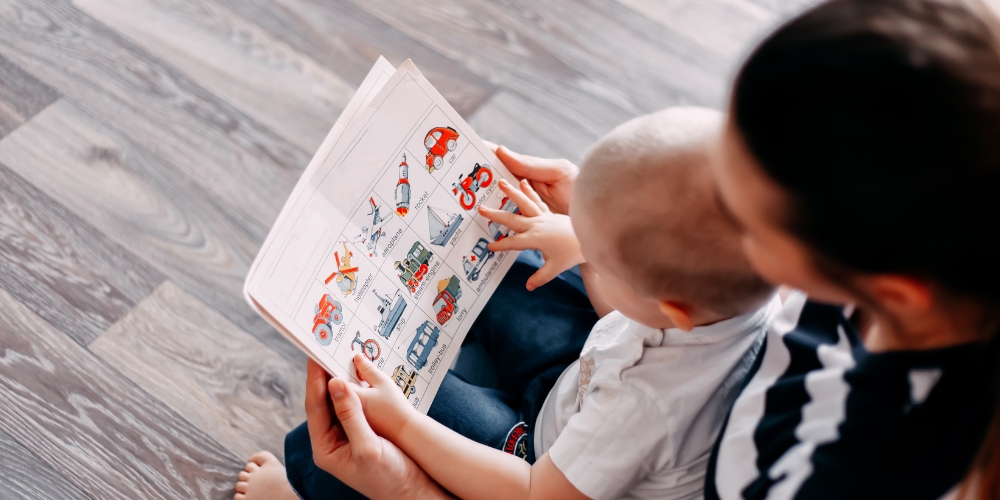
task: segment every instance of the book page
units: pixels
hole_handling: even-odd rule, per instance
[[[480,205],[511,211],[517,210],[496,186],[501,178],[517,182],[466,123],[408,60],[389,78],[377,95],[349,124],[324,157],[306,170],[261,250],[247,278],[245,292],[265,317],[281,326],[281,331],[332,374],[358,381],[351,358],[361,352],[393,379],[415,407],[425,413],[472,323],[516,257],[516,253],[491,253],[485,245],[509,234],[509,228],[491,223],[476,212]]]

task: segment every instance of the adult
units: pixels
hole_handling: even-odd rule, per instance
[[[711,457],[706,484],[706,498],[939,498],[965,479],[964,497],[996,498],[1000,493],[1000,422],[995,415],[1000,349],[1000,263],[993,233],[999,213],[996,194],[1000,189],[1000,38],[991,13],[973,0],[832,0],[787,23],[754,51],[736,80],[715,172],[721,203],[744,230],[746,253],[764,278],[802,290],[789,296],[747,383],[735,403]],[[552,207],[567,206],[575,168],[567,162],[538,162],[500,149],[498,155],[513,173],[527,177]],[[352,460],[329,462],[336,452],[317,451],[313,437],[316,463],[350,482]],[[399,460],[369,462],[369,469],[399,462],[412,484],[433,485],[412,463]],[[371,484],[354,481],[351,485],[370,496],[379,496]],[[360,442],[378,442],[371,432],[355,434]],[[359,406],[334,403],[338,413]]]

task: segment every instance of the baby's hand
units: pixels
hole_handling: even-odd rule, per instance
[[[397,434],[416,410],[412,406],[401,390],[391,378],[380,370],[361,354],[355,354],[353,361],[360,375],[371,387],[353,387],[360,397],[365,415],[370,425],[377,434],[391,441],[395,442]]]
[[[481,214],[494,222],[503,225],[518,233],[488,245],[491,251],[500,251],[534,249],[539,250],[545,260],[544,266],[528,279],[526,286],[530,291],[547,283],[564,271],[585,262],[568,216],[552,213],[526,179],[521,181],[519,190],[504,180],[499,180],[499,187],[514,203],[520,210],[520,215],[481,206],[479,210]]]

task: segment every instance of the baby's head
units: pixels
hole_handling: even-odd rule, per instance
[[[585,156],[575,185],[571,207],[572,222],[585,258],[598,275],[599,293],[609,304],[629,318],[654,328],[675,326],[686,329],[742,314],[760,307],[774,291],[756,275],[742,252],[739,232],[716,203],[710,169],[711,151],[723,126],[723,116],[715,110],[682,106],[643,116],[619,126],[596,143]]]

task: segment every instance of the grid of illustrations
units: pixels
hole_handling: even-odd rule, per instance
[[[515,212],[516,208],[497,187],[500,175],[436,105],[432,107],[421,123],[381,171],[370,192],[350,216],[350,222],[328,251],[298,316],[299,323],[311,328],[315,341],[347,372],[357,379],[352,360],[355,353],[362,353],[398,384],[414,406],[418,407],[431,380],[449,370],[443,363],[461,328],[470,326],[468,313],[507,255],[488,251],[487,244],[510,235],[510,230],[478,215],[479,205]]]

